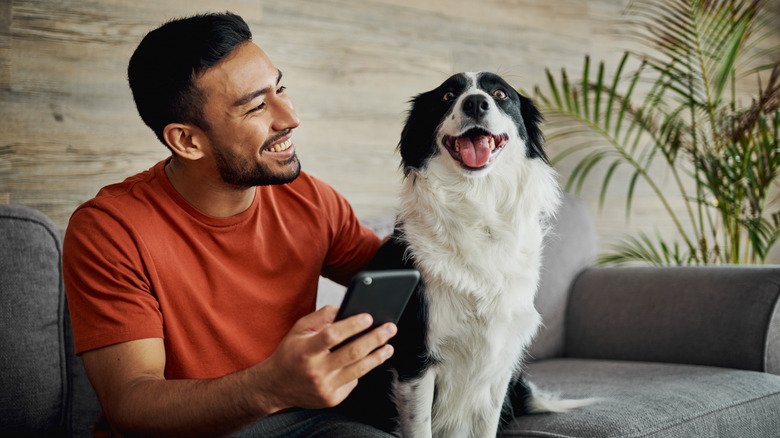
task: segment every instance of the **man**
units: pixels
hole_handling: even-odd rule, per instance
[[[334,437],[348,430],[367,436],[384,436],[380,432],[316,410],[338,404],[354,389],[358,379],[393,355],[387,342],[397,331],[393,324],[385,324],[332,353],[330,348],[371,326],[371,316],[363,314],[334,323],[336,308],[327,306],[315,312],[317,278],[322,274],[343,283],[369,261],[380,244],[376,235],[359,224],[347,202],[328,186],[301,171],[291,135],[300,122],[282,83],[282,74],[252,40],[247,24],[239,17],[230,13],[202,15],[170,22],[146,35],[133,55],[127,73],[140,116],[173,154],[149,170],[102,190],[73,214],[65,237],[63,264],[76,345],[104,410],[95,435],[213,436],[239,432],[261,436],[304,436],[330,428]]]

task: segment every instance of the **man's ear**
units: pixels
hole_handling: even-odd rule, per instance
[[[189,160],[196,160],[202,158],[204,154],[205,138],[201,129],[191,124],[175,123],[170,123],[164,127],[163,135],[166,142],[176,155]]]

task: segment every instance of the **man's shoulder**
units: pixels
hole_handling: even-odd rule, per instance
[[[91,211],[99,211],[110,216],[137,215],[142,215],[154,205],[153,198],[159,197],[161,190],[155,187],[158,167],[165,163],[160,162],[153,167],[129,177],[120,182],[102,187],[93,198],[80,205],[74,212],[74,216],[86,210]]]
[[[94,199],[109,202],[113,198],[120,198],[126,196],[130,196],[135,189],[151,184],[157,176],[155,171],[159,163],[151,168],[131,176],[120,182],[108,185],[102,188],[98,193]]]

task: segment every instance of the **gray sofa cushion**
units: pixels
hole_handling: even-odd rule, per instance
[[[5,436],[19,431],[38,436],[54,433],[62,428],[67,410],[67,371],[64,342],[64,315],[65,297],[61,277],[61,248],[59,235],[51,221],[41,213],[25,207],[0,205],[0,241],[3,247],[0,253],[0,289],[3,305],[0,309],[0,367],[0,425],[0,431]]]
[[[522,416],[514,420],[502,434],[508,437],[659,437],[664,438],[728,436],[749,438],[778,436],[780,429],[780,376],[765,373],[722,368],[672,364],[574,359],[554,359],[531,364],[528,368],[529,380],[544,389],[558,391],[565,398],[601,397],[600,401],[589,406],[565,413]]]

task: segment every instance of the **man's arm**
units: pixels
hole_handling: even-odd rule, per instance
[[[136,340],[85,352],[82,356],[88,374],[110,424],[120,434],[162,436],[204,436],[225,435],[241,429],[272,413],[291,407],[314,408],[332,407],[344,400],[357,384],[358,379],[390,357],[393,351],[386,343],[397,331],[393,324],[385,324],[332,353],[330,348],[371,326],[371,316],[362,314],[334,323],[337,308],[327,306],[298,320],[270,358],[250,368],[213,380],[165,380],[164,373],[166,360],[163,340],[158,338]]]

